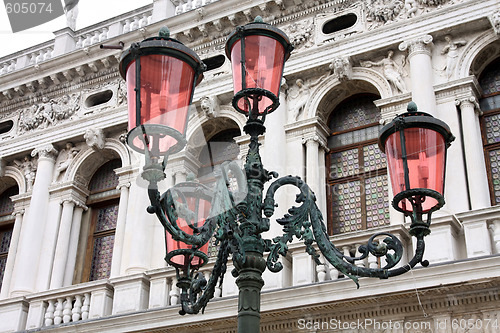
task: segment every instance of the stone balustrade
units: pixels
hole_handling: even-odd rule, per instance
[[[179,0],[175,1],[171,1],[176,5],[175,10],[175,14],[178,15],[201,7],[211,3],[219,1],[220,0]]]

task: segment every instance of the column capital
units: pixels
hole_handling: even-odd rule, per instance
[[[478,115],[482,115],[482,111],[480,110],[480,106],[476,97],[472,96],[467,97],[455,99],[455,105],[461,108],[465,107],[469,107],[473,108]]]
[[[421,36],[404,41],[398,47],[400,51],[404,51],[408,50],[408,56],[410,57],[416,54],[424,54],[430,56],[431,52],[430,48],[433,38],[431,35],[423,35]]]
[[[79,200],[74,198],[65,198],[60,201],[60,202],[62,205],[67,204],[71,204],[75,207],[81,208],[85,210],[85,212],[88,208],[86,205]]]
[[[40,158],[44,158],[53,160],[55,162],[57,155],[58,151],[55,149],[53,145],[49,143],[49,144],[44,145],[36,148],[31,152],[31,156],[34,157],[38,156]]]
[[[12,216],[23,215],[25,213],[25,209],[20,209],[16,210],[12,213],[11,214]]]
[[[130,189],[131,183],[127,181],[128,182],[119,183],[119,184],[116,188],[121,191],[122,190],[126,188],[128,189],[129,187]]]

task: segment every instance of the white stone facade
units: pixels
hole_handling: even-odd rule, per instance
[[[478,81],[483,70],[500,56],[500,5],[497,0],[421,0],[409,1],[377,0],[365,1],[343,0],[154,0],[152,4],[81,30],[61,29],[52,41],[0,58],[0,193],[15,184],[20,192],[11,199],[14,203],[11,238],[0,295],[0,332],[30,331],[83,332],[236,332],[237,290],[229,263],[224,283],[202,315],[178,316],[179,292],[174,268],[166,267],[163,229],[154,216],[147,214],[147,189],[138,177],[144,158],[124,145],[127,128],[126,85],[117,72],[120,50],[99,48],[101,44],[126,46],[156,34],[162,26],[168,26],[174,37],[197,52],[203,60],[224,54],[225,37],[237,26],[250,22],[258,15],[287,33],[295,48],[285,67],[279,108],[266,119],[267,133],[261,137],[263,162],[267,170],[303,177],[314,191],[324,216],[329,216],[326,161],[330,131],[328,124],[330,113],[342,100],[359,93],[376,94],[382,125],[404,110],[412,99],[421,109],[446,122],[457,138],[448,151],[445,206],[433,216],[432,231],[426,239],[426,258],[431,265],[388,280],[361,278],[360,288],[329,265],[316,265],[300,242],[291,244],[280,273],[264,272],[265,285],[262,297],[262,332],[477,332],[492,333],[500,330],[500,206],[492,204],[488,174],[494,172],[485,159],[479,102],[484,95]],[[198,157],[205,139],[229,128],[243,130],[246,118],[231,108],[232,83],[229,59],[219,67],[208,72],[196,90],[187,132],[190,148],[171,157],[161,189],[165,190],[201,167]],[[92,200],[88,184],[100,165],[119,158],[118,185],[111,196],[119,202],[110,279],[81,282]],[[403,216],[390,208],[390,225],[331,236],[333,243],[345,253],[354,253],[376,230],[391,232],[402,239],[409,260],[414,246]],[[282,192],[277,197],[279,204],[274,218],[283,216],[294,203],[295,193]],[[324,27],[337,18],[343,24],[355,15],[355,22],[333,32]],[[240,147],[240,159],[245,157],[249,137],[242,135],[235,138]],[[282,234],[279,224],[273,222],[267,238]],[[375,258],[368,258],[364,265],[378,266]],[[208,277],[213,261],[201,270]]]

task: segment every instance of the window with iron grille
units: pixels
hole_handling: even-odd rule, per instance
[[[481,117],[481,127],[484,150],[490,189],[491,204],[496,205],[500,204],[500,116],[500,58],[498,58],[487,66],[480,76],[479,81],[483,94],[480,103],[480,107],[483,113]]]
[[[86,257],[83,277],[84,281],[92,281],[109,278],[111,270],[111,265],[119,205],[118,192],[115,187],[118,185],[118,177],[113,170],[121,166],[121,162],[118,158],[106,163],[96,171],[89,184],[90,198],[94,198],[91,205],[89,206],[91,217],[89,233],[87,242]]]
[[[329,120],[330,135],[328,139],[329,152],[326,159],[327,168],[328,214],[328,227],[330,234],[338,234],[382,226],[389,224],[388,182],[386,168],[386,158],[378,147],[377,140],[380,127],[380,113],[373,102],[378,96],[370,94],[359,94],[346,99],[333,110]]]
[[[10,197],[19,193],[17,186],[13,186],[4,191],[0,196],[0,289],[1,289],[7,261],[8,254],[13,232],[14,223],[14,219],[12,215],[14,209],[14,205]]]

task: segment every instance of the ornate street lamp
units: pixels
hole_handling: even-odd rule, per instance
[[[429,233],[430,215],[443,205],[445,151],[453,137],[445,124],[425,114],[416,112],[399,116],[383,130],[379,144],[388,155],[390,177],[396,194],[394,204],[396,208],[412,218],[411,232],[417,239],[416,253],[408,263],[395,268],[403,256],[403,245],[397,237],[385,232],[376,233],[356,251],[362,254],[357,257],[346,256],[331,243],[313,191],[299,177],[287,176],[273,180],[263,196],[264,184],[279,175],[263,168],[259,151],[258,136],[265,132],[264,122],[266,114],[275,110],[279,104],[278,95],[284,64],[292,49],[288,38],[282,31],[258,20],[240,28],[228,38],[225,54],[232,60],[234,91],[233,106],[248,117],[244,130],[250,137],[249,149],[243,170],[234,162],[223,163],[217,172],[214,189],[191,181],[178,184],[160,196],[156,183],[163,178],[169,153],[179,151],[185,142],[183,135],[186,124],[187,106],[203,65],[197,56],[181,44],[166,37],[158,45],[158,52],[149,43],[158,39],[147,39],[124,53],[119,68],[129,87],[129,108],[134,116],[130,117],[128,143],[135,150],[145,154],[146,164],[142,177],[149,181],[148,193],[151,203],[147,212],[156,214],[166,231],[167,252],[166,261],[176,269],[178,286],[181,290],[181,314],[196,313],[204,309],[213,296],[217,284],[221,285],[230,254],[235,268],[232,272],[239,288],[238,333],[259,333],[260,319],[260,292],[263,285],[262,273],[266,268],[277,273],[284,267],[279,261],[280,255],[285,256],[294,237],[304,241],[307,251],[320,266],[321,263],[314,242],[326,260],[343,274],[358,283],[358,277],[372,277],[385,278],[403,274],[419,263],[425,266],[429,263],[423,259],[424,237]],[[270,220],[276,206],[274,195],[284,185],[296,186],[300,192],[296,197],[297,207],[290,208],[285,216],[276,220],[283,228],[283,234],[270,240],[263,239],[261,234],[270,229]],[[188,75],[170,75],[168,71],[152,70],[146,66],[137,66],[137,61],[143,58],[132,55],[147,48],[147,55],[158,55],[174,58]],[[208,282],[198,270],[207,261],[206,245],[213,237],[218,248],[217,256]],[[385,260],[385,266],[378,268],[358,267],[356,262],[366,259],[369,254]],[[161,116],[158,122],[152,123],[150,113],[144,116],[143,109],[148,110],[155,108]],[[145,69],[150,83],[145,86],[137,85]],[[237,186],[229,186],[229,174],[236,178]],[[181,102],[172,103],[160,96],[166,96]],[[422,222],[422,216],[428,213],[428,222]],[[166,87],[177,87],[172,94]],[[158,158],[164,154],[163,164]],[[182,121],[176,116],[182,114]]]
[[[430,233],[431,213],[441,208],[444,204],[444,186],[446,163],[446,155],[447,149],[455,138],[446,124],[426,113],[417,111],[416,103],[410,102],[407,112],[398,116],[381,130],[379,141],[379,148],[387,154],[388,166],[394,196],[393,207],[411,218],[410,234],[417,236],[421,234],[426,235]],[[422,214],[428,214],[427,223],[422,220]]]
[[[163,169],[160,173],[151,170],[152,166],[159,166],[158,162],[162,156],[178,152],[183,149],[186,143],[185,138],[185,132],[187,125],[188,109],[191,102],[195,87],[203,78],[204,65],[195,52],[185,46],[177,40],[170,38],[170,34],[167,28],[163,28],[160,32],[158,37],[151,37],[133,45],[122,54],[119,66],[120,75],[126,80],[127,87],[129,130],[127,137],[127,143],[134,150],[146,155],[146,170],[150,170],[148,178],[161,176],[158,180],[162,179]]]

